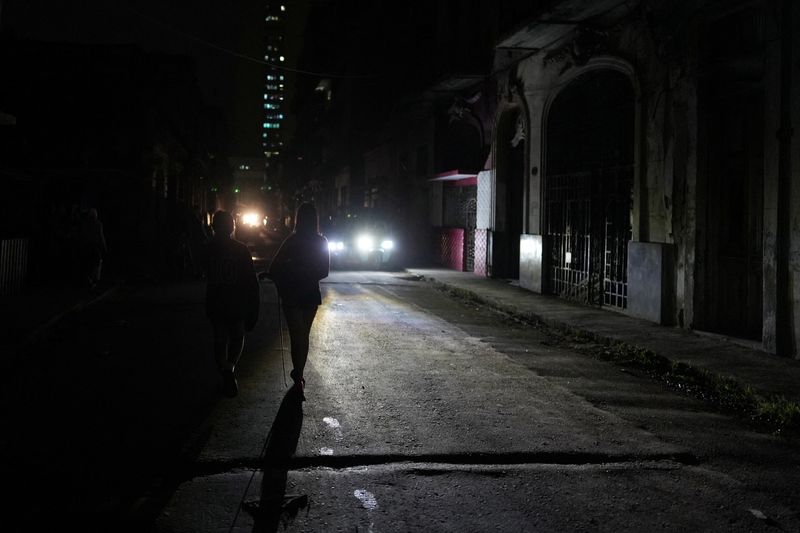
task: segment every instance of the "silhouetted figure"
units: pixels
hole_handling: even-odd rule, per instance
[[[308,354],[310,329],[321,301],[319,281],[328,276],[330,262],[327,239],[319,234],[317,210],[312,203],[302,203],[297,210],[294,231],[282,243],[270,266],[269,277],[274,281],[278,291],[289,331],[293,368],[290,374],[296,388],[302,393],[305,387],[304,370]]]
[[[106,243],[104,235],[103,226],[99,219],[97,210],[91,207],[81,222],[78,231],[78,241],[81,271],[87,284],[90,289],[94,289],[99,281],[101,276],[102,265],[103,259],[107,251]]]
[[[236,365],[242,353],[246,331],[252,331],[258,319],[260,301],[259,286],[250,252],[244,244],[231,238],[235,228],[233,218],[228,212],[218,211],[214,214],[212,222],[213,236],[206,248],[205,259],[207,287],[206,302],[206,312],[212,323],[214,338],[214,353],[218,369],[222,378],[222,393],[231,398],[238,394],[238,384],[234,374]]]

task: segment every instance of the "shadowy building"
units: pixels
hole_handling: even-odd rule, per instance
[[[429,243],[430,260],[455,268],[514,281],[524,288],[666,324],[729,336],[781,355],[796,356],[800,321],[799,262],[800,165],[792,160],[800,151],[793,127],[800,117],[797,87],[800,10],[789,1],[682,2],[671,0],[622,2],[610,0],[531,4],[430,2],[423,6],[394,6],[381,17],[365,3],[314,2],[309,23],[323,38],[309,44],[307,66],[348,76],[312,79],[298,96],[299,112],[306,111],[293,146],[303,158],[303,175],[323,185],[316,193],[329,214],[360,207],[383,206],[404,221],[428,220],[428,228],[409,228],[409,241]]]
[[[104,46],[49,42],[3,40],[0,47],[0,61],[6,75],[0,89],[0,106],[18,118],[14,127],[0,127],[0,170],[6,182],[14,184],[3,217],[3,233],[28,239],[28,263],[32,281],[43,281],[64,258],[54,236],[65,231],[63,222],[95,207],[104,223],[110,252],[106,262],[110,274],[151,276],[178,275],[183,271],[186,225],[194,222],[195,215],[216,205],[215,192],[228,178],[215,162],[225,150],[226,129],[216,113],[203,105],[190,58],[144,52],[133,46]]]
[[[488,248],[488,273],[517,278],[523,287],[659,322],[746,339],[782,355],[795,355],[799,322],[791,323],[800,295],[788,281],[797,269],[789,253],[800,236],[794,232],[797,200],[798,169],[789,166],[792,143],[788,127],[798,119],[797,91],[791,91],[799,70],[789,54],[798,47],[798,36],[790,31],[800,15],[790,2],[639,2],[623,4],[608,2],[556,2],[518,30],[507,34],[495,48],[499,96],[492,164],[493,205],[490,233],[507,235]],[[509,268],[519,256],[519,271]],[[522,139],[521,157],[513,156]]]

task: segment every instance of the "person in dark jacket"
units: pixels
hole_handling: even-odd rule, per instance
[[[317,210],[312,203],[302,203],[297,210],[294,231],[283,241],[270,266],[268,275],[275,283],[289,330],[293,368],[290,374],[296,388],[305,400],[304,391],[305,386],[304,371],[309,349],[309,335],[318,307],[322,302],[319,281],[329,276],[329,266],[330,260],[327,239],[319,234]]]
[[[246,331],[252,331],[258,319],[260,302],[259,285],[250,252],[246,245],[232,238],[235,227],[233,217],[225,211],[218,211],[214,214],[212,222],[213,236],[207,245],[205,252],[205,265],[207,285],[206,300],[206,313],[212,323],[214,339],[214,353],[218,369],[222,378],[222,393],[229,397],[237,396],[238,384],[235,375],[235,368],[242,353]]]

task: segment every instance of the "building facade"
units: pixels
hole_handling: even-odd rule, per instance
[[[797,63],[799,10],[789,2],[663,2],[558,2],[518,31],[506,35],[496,46],[495,75],[499,96],[493,131],[491,172],[492,202],[487,254],[488,274],[516,278],[526,288],[666,324],[743,339],[780,355],[797,356],[800,261],[798,141],[791,128],[800,118]]]
[[[287,7],[285,3],[277,2],[268,2],[266,6],[265,24],[267,28],[264,59],[266,63],[263,99],[262,146],[268,169],[275,166],[274,162],[284,149],[285,140],[284,135],[286,112],[286,77],[283,65],[286,60],[286,25]]]

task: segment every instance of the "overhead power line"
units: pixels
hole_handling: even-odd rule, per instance
[[[176,28],[158,19],[135,10],[129,7],[124,7],[127,11],[141,18],[166,29],[185,38],[189,39],[221,52],[243,60],[268,66],[274,69],[304,75],[326,78],[351,79],[358,79],[375,78],[381,76],[376,74],[347,74],[319,72],[289,67],[284,65],[266,61],[259,58],[255,57],[235,51]]]

